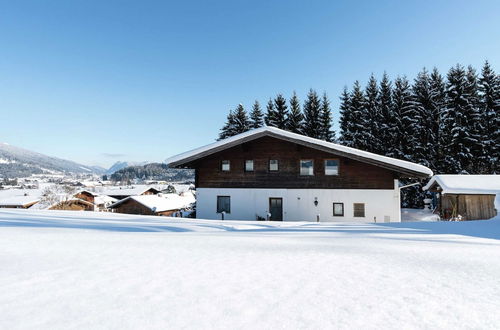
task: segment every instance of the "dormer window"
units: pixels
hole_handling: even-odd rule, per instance
[[[269,163],[269,171],[278,171],[278,160],[270,160]]]
[[[224,171],[230,171],[230,161],[228,160],[222,160],[221,165],[221,170]]]

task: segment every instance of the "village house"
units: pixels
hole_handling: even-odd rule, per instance
[[[109,206],[118,201],[119,200],[110,196],[100,194],[86,190],[83,190],[74,195],[75,198],[83,200],[91,203],[95,205],[94,206],[95,211],[106,211]]]
[[[112,211],[119,213],[146,215],[171,216],[184,210],[190,207],[191,204],[195,202],[195,197],[190,191],[181,195],[173,194],[146,195],[132,196],[120,200],[109,207]]]
[[[498,211],[495,207],[495,198],[500,192],[500,175],[435,175],[422,189],[435,194],[435,213],[439,214],[442,219],[465,220],[470,220],[489,219],[496,216]]]
[[[126,187],[110,187],[107,189],[99,190],[99,194],[109,196],[118,200],[124,199],[131,196],[146,195],[157,195],[161,191],[151,186],[141,185]]]
[[[196,214],[198,218],[247,220],[262,219],[293,221],[349,221],[372,222],[399,222],[401,218],[400,211],[400,197],[399,178],[423,179],[432,176],[432,171],[424,166],[371,153],[308,137],[271,127],[261,127],[170,158],[166,160],[170,167],[195,169],[195,183],[197,194]]]

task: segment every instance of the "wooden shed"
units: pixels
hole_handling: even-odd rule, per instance
[[[437,194],[437,206],[435,212],[439,214],[442,219],[451,220],[471,220],[490,219],[496,216],[498,211],[495,205],[495,200],[500,192],[500,175],[435,175],[423,189]]]

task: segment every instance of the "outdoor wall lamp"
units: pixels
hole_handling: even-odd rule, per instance
[[[318,201],[317,197],[315,197],[314,204],[316,207],[318,205]]]

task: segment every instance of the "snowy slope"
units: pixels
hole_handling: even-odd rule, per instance
[[[147,164],[149,162],[131,162],[121,161],[117,161],[108,169],[106,170],[105,174],[110,175],[124,168],[131,166],[138,166]]]
[[[0,143],[0,159],[2,160],[0,163],[0,176],[9,177],[15,177],[28,176],[31,174],[49,172],[93,173],[100,174],[102,170],[98,167],[92,166],[87,166],[70,161],[54,157],[48,156],[4,143]]]
[[[379,224],[338,224],[207,221],[85,212],[12,210],[0,210],[0,293],[0,329],[177,329],[294,329],[299,328],[322,329],[497,329],[500,322],[500,284],[500,221]]]

